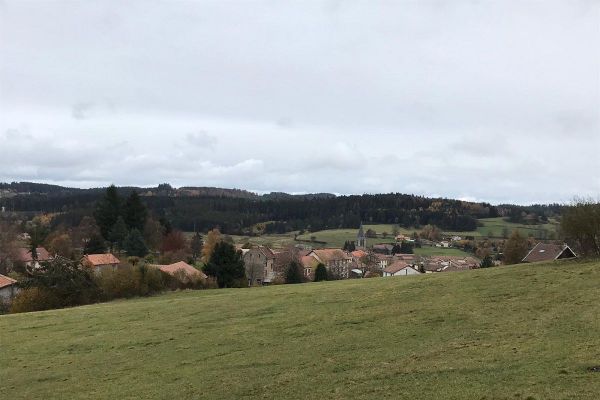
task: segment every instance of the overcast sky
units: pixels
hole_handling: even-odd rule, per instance
[[[398,192],[489,201],[518,203],[568,201],[574,196],[600,196],[600,0],[528,1],[260,1],[0,1],[0,181],[26,180],[84,187],[107,185],[155,185],[162,182],[181,185],[233,187],[257,191],[360,193]]]

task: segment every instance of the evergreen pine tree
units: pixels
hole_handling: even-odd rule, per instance
[[[413,254],[414,245],[412,243],[405,241],[403,241],[400,246],[400,253],[405,254]]]
[[[486,255],[481,262],[480,265],[481,268],[487,268],[492,267],[494,266],[493,261],[490,255]]]
[[[123,218],[119,217],[109,233],[109,241],[119,249],[123,249],[124,242],[128,235],[128,230],[125,222]]]
[[[219,241],[215,245],[209,260],[204,269],[205,273],[216,278],[219,287],[233,287],[240,286],[244,282],[245,272],[244,263],[240,252],[236,251],[235,247],[231,244],[223,241]]]
[[[285,283],[290,284],[302,283],[304,280],[303,270],[301,265],[295,260],[288,265],[285,276]]]
[[[89,239],[85,244],[84,250],[84,254],[100,254],[106,252],[106,244],[103,237],[97,233],[92,233]]]
[[[95,219],[102,235],[105,239],[109,239],[110,231],[115,224],[121,212],[121,200],[114,185],[112,185],[107,188],[104,198],[97,204],[94,214]]]
[[[328,280],[328,275],[327,270],[324,264],[320,263],[316,266],[315,272],[315,276],[314,280],[315,282],[324,281]]]
[[[143,231],[147,216],[147,210],[145,206],[142,202],[138,194],[134,190],[127,199],[123,208],[123,213],[124,219],[126,224],[129,229],[138,229],[139,231]]]
[[[136,229],[132,229],[125,240],[123,246],[129,257],[130,256],[143,257],[148,254],[148,249],[145,242],[143,237],[140,231]]]
[[[192,239],[190,245],[194,262],[201,256],[202,249],[204,244],[203,239],[200,233],[196,232],[196,233]]]

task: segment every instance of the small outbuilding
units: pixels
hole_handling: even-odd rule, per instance
[[[19,289],[17,285],[17,281],[9,277],[0,274],[0,303],[5,304],[10,304],[17,293],[18,293]]]
[[[82,259],[82,264],[86,267],[93,269],[94,273],[99,273],[106,270],[116,270],[120,264],[120,260],[111,253],[107,253],[103,254],[91,254],[85,255]]]

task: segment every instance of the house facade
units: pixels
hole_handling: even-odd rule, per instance
[[[17,294],[19,290],[17,285],[17,281],[9,277],[0,274],[0,305],[9,305]]]
[[[270,284],[276,278],[275,263],[276,257],[274,252],[270,249],[264,246],[258,246],[247,251],[243,256],[244,263],[249,286],[260,286],[266,284]]]
[[[313,257],[320,263],[324,264],[330,275],[339,279],[347,279],[349,276],[349,268],[353,260],[352,256],[339,249],[317,249],[311,251],[308,255]]]
[[[114,271],[118,268],[120,264],[120,260],[110,253],[106,253],[104,254],[93,254],[85,255],[82,259],[82,265],[93,270],[93,272],[98,274],[104,271],[110,270]]]
[[[417,275],[422,274],[404,261],[398,260],[389,265],[388,267],[383,270],[383,277],[400,276]]]

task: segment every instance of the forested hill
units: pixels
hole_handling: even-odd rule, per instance
[[[525,219],[533,222],[560,214],[560,205],[547,205],[525,207],[508,205],[494,206],[487,203],[477,203],[396,193],[385,194],[338,196],[324,193],[318,194],[292,195],[283,193],[258,194],[238,189],[187,187],[176,189],[165,183],[154,188],[118,187],[119,193],[124,196],[135,190],[139,193],[155,218],[167,220],[176,228],[189,231],[195,227],[201,231],[218,227],[226,234],[248,234],[254,224],[267,222],[266,231],[280,233],[298,230],[316,230],[342,228],[357,228],[361,222],[396,224],[405,227],[416,227],[433,224],[450,231],[467,231],[476,229],[478,218],[507,216],[514,220]],[[8,211],[19,211],[61,213],[54,219],[56,224],[77,225],[83,216],[92,214],[95,204],[104,194],[105,188],[83,189],[64,188],[60,186],[22,182],[0,185],[0,205]]]

